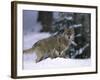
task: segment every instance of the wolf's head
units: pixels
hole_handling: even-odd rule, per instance
[[[64,28],[64,32],[63,33],[64,37],[68,40],[72,40],[70,41],[74,40],[74,36],[75,32],[74,34],[74,28]]]

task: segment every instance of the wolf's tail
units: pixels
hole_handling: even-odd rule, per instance
[[[24,50],[23,49],[23,53],[32,53],[36,48],[38,44],[38,42],[36,42],[31,48]]]
[[[32,53],[34,51],[34,47],[24,50],[23,49],[23,53]]]

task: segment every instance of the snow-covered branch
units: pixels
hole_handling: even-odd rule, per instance
[[[76,24],[71,27],[75,27],[74,28],[82,27],[82,24]]]
[[[74,58],[78,55],[81,55],[85,49],[89,46],[89,43],[87,43],[87,44],[83,46],[83,47],[78,50],[76,50],[76,53],[71,57]]]

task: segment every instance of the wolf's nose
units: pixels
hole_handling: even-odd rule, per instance
[[[68,39],[70,39],[70,36],[68,36]]]

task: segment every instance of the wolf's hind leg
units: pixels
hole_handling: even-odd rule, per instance
[[[36,52],[37,58],[36,59],[36,63],[41,61],[42,59],[43,61],[44,55],[45,54],[41,54],[43,53],[37,50]]]
[[[43,60],[43,56],[37,56],[36,63],[41,62],[39,61]]]

